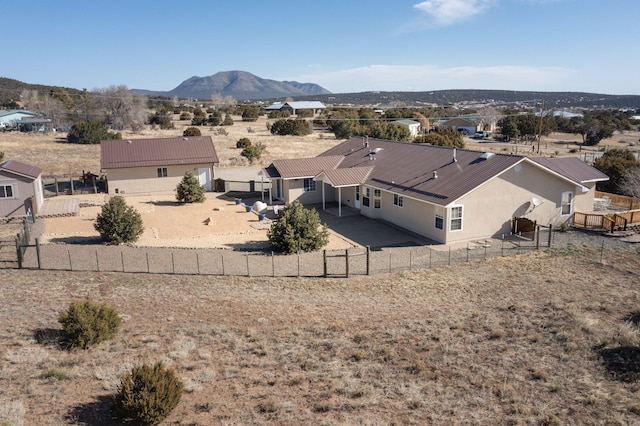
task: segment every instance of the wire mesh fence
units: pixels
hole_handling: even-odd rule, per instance
[[[21,267],[34,269],[161,274],[184,274],[263,277],[346,277],[362,275],[372,275],[417,269],[432,268],[482,260],[487,258],[513,256],[541,249],[585,248],[589,246],[595,260],[603,262],[607,256],[615,257],[616,250],[635,249],[633,245],[597,234],[581,232],[558,233],[542,226],[533,240],[516,237],[468,242],[466,246],[454,248],[446,246],[356,247],[345,250],[323,250],[309,253],[287,254],[260,251],[256,252],[221,249],[140,247],[124,245],[77,244],[37,244],[25,246]]]

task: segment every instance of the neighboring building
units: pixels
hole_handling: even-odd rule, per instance
[[[9,111],[0,111],[0,123],[8,128],[12,128],[17,126],[17,121],[23,120],[29,118],[37,118],[38,114],[24,110],[13,110]]]
[[[463,115],[450,119],[442,119],[433,124],[434,128],[442,127],[460,131],[467,134],[472,135],[480,131],[494,132],[496,128],[496,122],[490,122],[482,116],[475,114],[470,114],[468,115]]]
[[[41,174],[42,170],[38,167],[30,165],[13,160],[8,160],[0,165],[0,217],[27,216],[34,216],[41,210],[44,200],[43,188]]]
[[[181,137],[150,139],[110,140],[101,141],[101,170],[107,177],[108,194],[133,194],[174,191],[187,171],[191,171],[195,175],[199,177],[200,182],[208,191],[212,191],[213,167],[219,162],[213,142],[210,136],[200,136],[196,137]]]
[[[415,138],[418,135],[420,131],[420,123],[416,121],[408,119],[403,119],[401,120],[397,120],[392,123],[394,123],[402,126],[407,128],[409,131],[411,135],[411,137]]]
[[[316,101],[292,101],[283,103],[279,102],[273,104],[265,108],[265,112],[278,111],[288,111],[291,115],[295,115],[297,110],[303,109],[308,110],[312,110],[314,114],[318,114],[322,112],[326,107],[322,102]]]
[[[448,148],[423,144],[416,144],[358,137],[354,137],[316,157],[273,161],[262,172],[271,179],[270,201],[292,202],[298,200],[305,204],[337,202],[340,210],[342,205],[358,209],[363,216],[383,220],[441,243],[448,243],[509,235],[513,217],[524,217],[545,225],[556,225],[570,221],[574,211],[592,211],[596,182],[608,180],[607,176],[575,157],[547,159]]]

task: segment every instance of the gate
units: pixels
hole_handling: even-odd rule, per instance
[[[512,220],[512,234],[521,236],[530,240],[535,240],[536,222],[531,220],[527,218],[522,217],[516,218],[515,216]]]
[[[368,246],[364,249],[346,249],[343,251],[323,251],[323,263],[324,277],[344,277],[348,278],[352,275],[370,275],[370,249]],[[340,259],[336,262],[333,262],[332,259]]]

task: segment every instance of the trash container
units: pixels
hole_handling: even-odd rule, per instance
[[[263,213],[261,213],[258,215],[259,221],[263,221],[265,218],[265,214]]]
[[[241,198],[235,198],[235,204],[237,205],[241,204],[242,200]]]
[[[246,213],[247,212],[251,212],[252,208],[252,206],[248,205],[245,204]]]

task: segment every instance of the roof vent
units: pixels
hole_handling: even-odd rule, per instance
[[[377,147],[370,151],[371,154],[376,154],[383,150],[383,148]]]
[[[187,137],[183,137],[183,140],[186,141],[189,139]]]
[[[126,143],[131,144],[132,144],[132,141],[131,140],[127,140]]]
[[[438,178],[437,171],[434,170],[433,173],[433,179],[437,179]]]
[[[482,159],[487,160],[494,156],[495,154],[491,152],[485,152],[479,157]]]
[[[453,151],[453,162],[457,162],[456,152],[456,148],[454,146]]]

